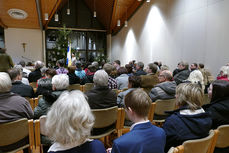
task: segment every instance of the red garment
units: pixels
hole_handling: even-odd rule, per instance
[[[229,81],[228,77],[226,76],[219,76],[218,75],[217,80],[222,80]]]

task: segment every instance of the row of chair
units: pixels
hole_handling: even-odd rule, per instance
[[[212,130],[209,132],[209,136],[208,136],[204,138],[194,140],[190,140],[183,142],[183,144],[174,148],[173,148],[168,152],[171,153],[213,153],[215,149],[215,147],[220,148],[224,148],[229,147],[229,125],[220,125],[216,130]]]
[[[26,97],[25,98],[30,104],[31,107],[33,111],[34,109],[38,104],[39,100],[39,99],[43,97],[44,96],[40,95],[39,96],[34,98]]]

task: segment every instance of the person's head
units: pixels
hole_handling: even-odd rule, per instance
[[[202,79],[204,79],[202,74],[199,70],[195,70],[191,72],[187,80],[191,82],[192,83],[200,84],[199,85],[200,87],[204,89],[204,80]]]
[[[97,69],[95,65],[89,65],[88,68],[90,72],[96,72]]]
[[[25,61],[23,60],[22,59],[19,63],[19,65],[21,65],[23,67],[27,66],[26,65]]]
[[[60,75],[56,75],[52,78],[52,82],[53,90],[64,90],[68,88],[69,84],[69,79],[68,75],[64,74],[58,74]]]
[[[11,90],[12,84],[10,77],[6,72],[0,72],[0,93],[10,92],[9,91]]]
[[[60,67],[64,67],[65,63],[65,60],[63,59],[59,59],[57,62],[57,66]]]
[[[116,67],[114,68],[119,68],[121,64],[120,60],[115,60],[113,63],[113,65]]]
[[[158,78],[160,83],[167,81],[172,81],[173,79],[172,72],[171,72],[168,70],[163,70],[165,71],[161,71],[159,74]]]
[[[109,78],[107,73],[103,70],[99,70],[94,74],[93,81],[95,86],[108,86],[108,78]]]
[[[199,63],[199,68],[202,69],[204,68],[204,64],[203,63]]]
[[[8,69],[8,73],[11,79],[11,81],[23,80],[22,79],[22,71],[18,68],[13,68],[9,70]]]
[[[169,66],[165,65],[162,65],[160,68],[161,71],[168,70],[169,70]]]
[[[146,92],[139,88],[137,89],[135,89],[128,93],[125,97],[124,104],[125,102],[125,108],[128,116],[131,121],[135,121],[136,117],[137,118],[147,119],[148,113],[152,102],[150,98]]]
[[[46,78],[52,78],[57,74],[55,69],[49,68],[45,71],[45,74]]]
[[[45,76],[45,74],[48,69],[48,68],[44,66],[45,67],[43,67],[40,69],[42,77],[43,76]]]
[[[214,101],[221,98],[228,97],[229,97],[229,82],[224,80],[216,80],[209,86],[208,91],[208,95],[212,102],[213,101]]]
[[[148,65],[146,69],[147,73],[156,73],[158,68],[157,69],[157,65],[153,63],[152,63],[148,64]]]
[[[37,61],[33,64],[35,65],[35,69],[40,69],[44,66],[43,62],[39,61]]]
[[[132,73],[133,68],[132,67],[130,64],[126,64],[125,67],[128,73],[128,74]]]
[[[140,87],[141,83],[141,77],[139,76],[131,76],[129,77],[128,78],[128,82],[129,80],[128,87],[129,88],[136,88]]]
[[[76,64],[75,64],[77,69],[81,69],[81,64],[82,66],[81,62],[77,61]]]
[[[127,74],[128,73],[125,67],[120,67],[117,71],[118,76],[119,75],[123,74]]]
[[[200,88],[198,84],[188,83],[181,83],[183,84],[179,84],[176,89],[176,105],[180,107],[185,106],[187,106],[189,109],[194,110],[198,109],[203,103],[203,92],[201,88]]]
[[[114,68],[113,65],[109,64],[111,63],[108,63],[104,64],[103,68],[106,72],[109,76],[110,75]]]
[[[229,66],[222,66],[220,69],[220,76],[225,76],[229,77]]]
[[[91,65],[95,67],[96,70],[95,71],[98,69],[99,69],[99,63],[96,61],[94,61],[94,63],[93,61]]]
[[[142,62],[138,62],[136,66],[136,69],[139,70],[143,70],[144,66],[144,63]]]
[[[69,66],[68,68],[68,72],[71,73],[75,73],[75,71],[76,67],[74,66]]]
[[[189,66],[190,65],[186,62],[181,61],[178,65],[178,69],[181,70],[187,69],[185,70],[187,70]]]
[[[197,69],[198,67],[197,63],[192,63],[190,67],[191,72],[192,71]]]
[[[94,122],[94,117],[89,106],[84,94],[80,91],[79,90],[75,90],[70,92],[68,91],[63,92],[57,100],[51,107],[50,111],[48,112],[45,125],[47,133],[50,139],[61,144],[72,144],[76,142],[81,144],[85,142],[85,140],[89,138],[91,130],[93,126]]]

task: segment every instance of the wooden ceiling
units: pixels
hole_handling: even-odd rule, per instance
[[[34,29],[43,28],[47,28],[49,22],[55,13],[56,9],[60,9],[64,5],[66,5],[67,0],[0,0],[0,26],[7,28],[7,27],[14,28],[30,28]],[[84,0],[85,4],[88,6],[92,13],[96,10],[97,14],[97,19],[103,24],[106,29],[108,33],[117,33],[124,24],[125,20],[129,19],[137,9],[145,0],[140,1],[136,0]],[[14,19],[9,16],[7,11],[12,8],[21,9],[28,13],[28,17],[24,20],[20,20]],[[42,25],[40,27],[39,21],[39,17],[37,9],[37,4],[41,5],[40,6],[41,21]],[[44,13],[49,13],[49,20],[47,21],[44,20]],[[120,19],[121,23],[120,27],[117,26],[117,20]]]

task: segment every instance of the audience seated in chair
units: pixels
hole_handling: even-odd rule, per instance
[[[69,79],[67,75],[65,74],[58,74],[60,75],[55,75],[52,79],[52,87],[53,91],[51,91],[49,90],[43,93],[43,97],[39,99],[38,105],[34,110],[34,119],[39,119],[40,116],[48,114],[47,113],[47,112],[52,105],[63,91],[68,89],[69,83]]]
[[[136,65],[136,71],[134,75],[138,76],[142,75],[146,75],[147,73],[143,70],[144,68],[144,63],[142,62],[138,62]]]
[[[191,72],[187,80],[187,81],[191,81],[189,82],[199,84],[199,85],[202,89],[204,93],[205,86],[204,83],[204,79],[202,74],[201,71],[200,71],[196,69],[192,71]]]
[[[65,64],[65,60],[63,59],[59,59],[56,64],[57,64],[58,68],[57,71],[56,69],[57,74],[67,74],[68,72],[68,70],[64,68]]]
[[[174,80],[177,84],[178,85],[188,78],[190,73],[189,68],[189,64],[187,62],[183,62],[183,61],[179,63],[178,66],[178,71],[174,77],[173,75],[174,79]]]
[[[75,73],[76,67],[75,66],[71,66],[69,67],[68,68],[68,73],[67,74],[69,78],[69,83],[70,85],[75,84],[80,84],[80,78],[78,76],[77,77]]]
[[[151,122],[147,119],[149,110],[151,105],[151,101],[149,97],[146,92],[145,92],[141,89],[135,89],[128,93],[125,97],[125,109],[126,113],[131,121],[133,121],[135,124],[132,125],[130,131],[124,135],[116,139],[113,143],[112,150],[108,148],[107,152],[111,150],[112,153],[141,153],[139,152],[146,153],[164,153],[164,148],[166,140],[166,138],[164,130],[151,124]]]
[[[82,65],[79,61],[77,62],[76,63],[76,68],[75,72],[76,76],[78,76],[80,79],[80,83],[81,85],[85,84],[85,82],[86,74],[84,70],[82,70],[81,65]]]
[[[48,152],[51,153],[75,152],[80,153],[106,153],[104,146],[99,140],[89,140],[90,132],[94,123],[94,117],[92,113],[84,95],[81,91],[74,90],[70,92],[66,91],[62,93],[56,102],[52,106],[50,110],[47,115],[46,122],[45,127],[46,125],[47,134],[55,143],[49,148]]]
[[[173,81],[172,73],[168,70],[164,70],[159,73],[158,79],[160,83],[156,85],[155,86],[150,92],[149,95],[152,101],[154,102],[159,99],[171,99],[175,98],[175,96],[176,86],[177,86],[175,81]]]
[[[86,74],[86,78],[85,83],[93,83],[93,78],[96,71],[96,66],[92,65],[89,65],[88,68],[88,70]]]
[[[113,65],[117,71],[119,69],[121,65],[120,60],[115,60],[113,63]]]
[[[148,64],[148,65],[146,69],[147,74],[145,75],[141,75],[141,87],[144,88],[144,89],[148,94],[152,88],[157,84],[159,83],[158,75],[157,71],[158,71],[157,67],[158,66],[152,63]]]
[[[126,90],[122,92],[119,93],[117,99],[118,108],[119,107],[124,107],[124,100],[126,95],[131,91],[135,89],[140,87],[141,80],[140,76],[130,76],[128,79],[129,83],[128,84],[128,90]]]
[[[45,70],[44,75],[45,75],[44,78],[39,79],[37,82],[38,87],[36,91],[36,96],[41,95],[43,95],[43,93],[48,91],[52,91],[52,80],[53,76],[55,76],[57,74],[55,69],[53,69],[49,68]]]
[[[22,77],[21,81],[23,84],[30,85],[28,78],[28,77],[23,71],[23,69],[21,65],[14,65],[14,68],[19,69],[20,69],[20,70],[22,73]]]
[[[217,80],[222,80],[229,81],[229,66],[222,66],[220,69],[220,73],[217,77]]]
[[[112,71],[114,68],[114,66],[108,63],[106,63],[105,65],[104,63],[103,69],[105,70],[109,77],[108,80],[108,87],[111,89],[117,89],[117,83],[116,79],[115,79],[110,76]]]
[[[215,80],[210,86],[208,91],[208,95],[211,100],[210,104],[204,105],[203,107],[205,110],[206,111],[210,113],[212,120],[212,128],[215,129],[219,126],[222,125],[229,124],[229,117],[228,119],[229,113],[229,82],[224,80]]]
[[[123,88],[128,88],[128,77],[130,76],[127,75],[127,71],[125,67],[120,67],[117,71],[118,77],[116,78],[117,84],[117,89],[120,90],[125,89]]]
[[[29,82],[38,82],[36,81],[42,77],[40,69],[44,66],[43,62],[39,61],[36,61],[35,64],[35,70],[29,74],[28,78]]]
[[[24,60],[22,60],[17,64],[20,65],[21,65],[23,69],[22,72],[23,70],[23,77],[25,74],[26,78],[28,78],[30,72],[31,74],[31,71],[25,67],[26,65],[26,64]]]
[[[34,97],[34,92],[33,88],[29,85],[23,84],[22,81],[22,71],[20,69],[16,68],[12,68],[12,69],[8,71],[10,77],[12,82],[12,85],[11,92],[15,93],[23,97],[30,97],[30,98]]]
[[[207,88],[209,87],[210,83],[212,83],[213,80],[210,79],[213,78],[213,77],[210,72],[210,71],[204,68],[205,67],[203,63],[199,63],[198,68],[199,66],[199,69],[203,76],[203,79],[205,88],[205,92],[203,93],[207,93]]]
[[[94,75],[93,82],[94,80],[94,88],[93,88],[85,93],[86,94],[88,98],[88,102],[92,110],[93,109],[99,109],[112,107],[117,105],[116,100],[117,97],[115,92],[110,89],[109,90],[108,83],[108,74],[103,70],[98,70]]]
[[[26,99],[14,93],[10,92],[12,86],[11,81],[11,80],[8,74],[4,72],[0,72],[0,124],[15,121],[23,118],[32,119],[33,117],[33,112],[29,103]],[[14,149],[15,146],[16,146],[19,147],[25,143],[26,143],[27,137],[26,140],[20,141],[13,146],[9,146],[5,149],[9,150]],[[1,147],[0,151],[2,149]]]
[[[182,144],[184,141],[193,139],[197,139],[202,138],[207,136],[212,125],[212,121],[209,114],[204,111],[201,107],[201,106],[203,102],[203,93],[201,89],[197,84],[187,83],[183,83],[179,85],[178,85],[176,89],[176,105],[180,108],[170,113],[171,113],[171,116],[167,118],[163,126],[164,131],[165,129],[166,135],[166,144],[165,151],[167,152],[172,145],[174,147]]]

